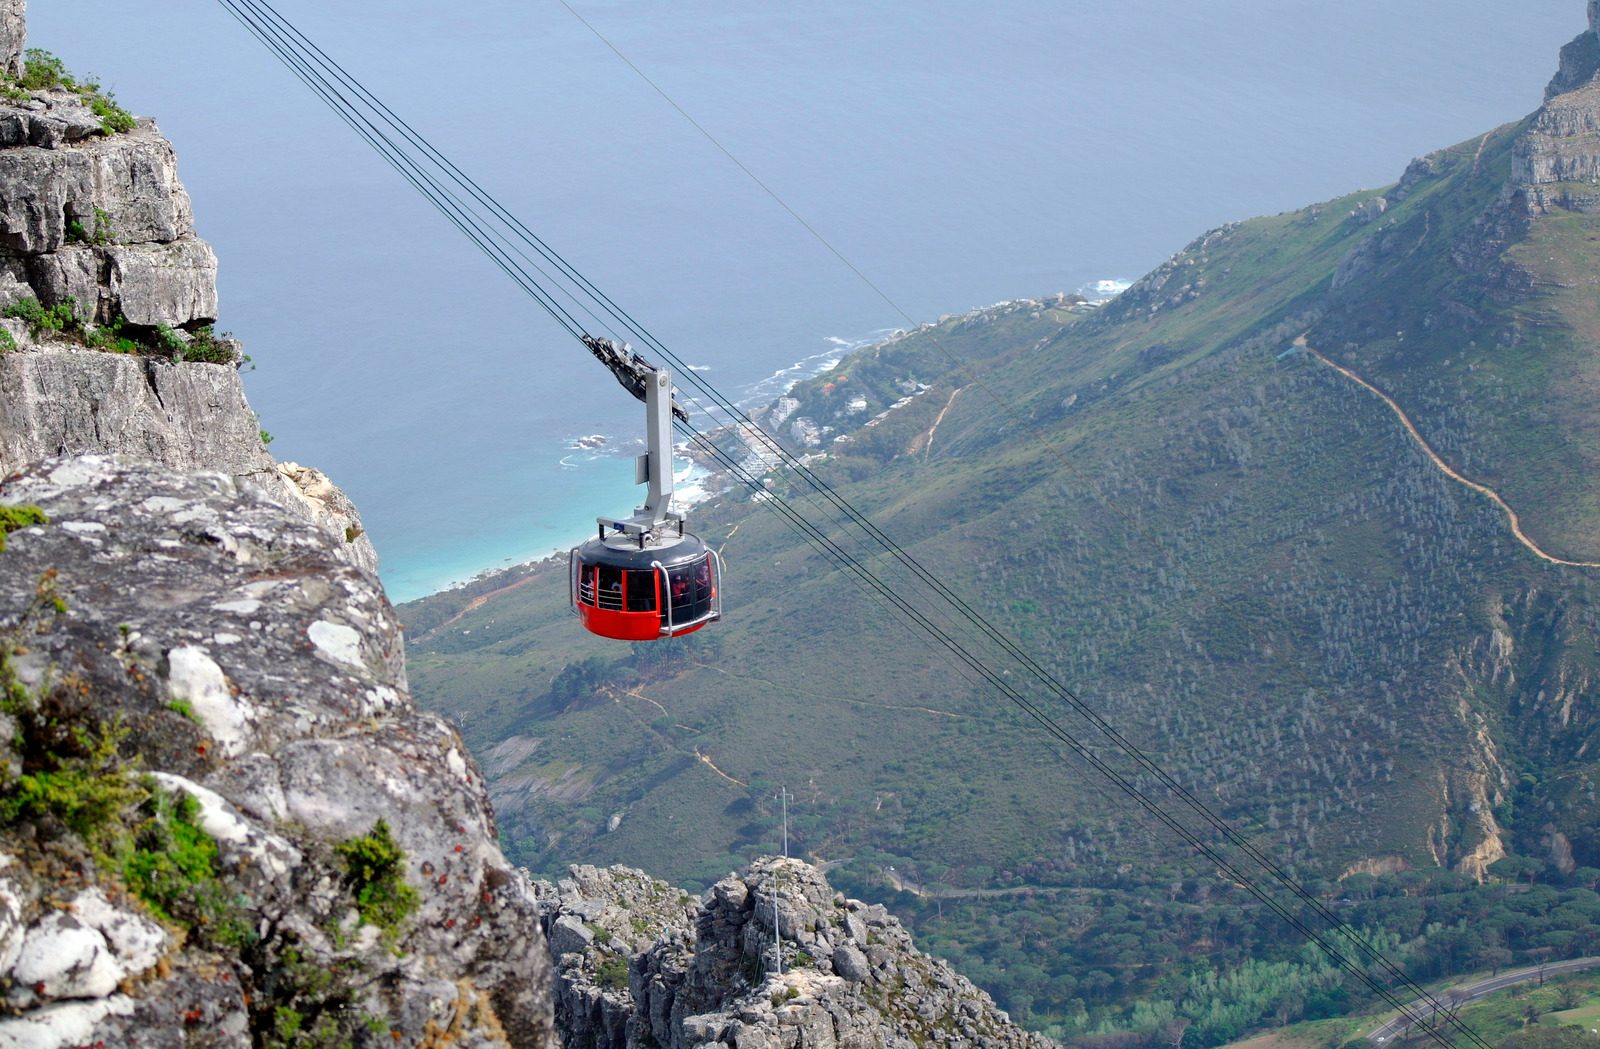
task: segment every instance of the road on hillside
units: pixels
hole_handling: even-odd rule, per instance
[[[1586,957],[1572,960],[1547,963],[1543,965],[1508,971],[1497,975],[1438,991],[1432,996],[1436,1001],[1453,1006],[1468,1002],[1521,982],[1600,967],[1600,957]],[[1388,1021],[1367,1035],[1367,1040],[1374,1045],[1384,1045],[1414,1022],[1416,1018],[1432,1019],[1433,1005],[1418,999],[1407,1007],[1406,1012],[1412,1015],[1409,1019],[1403,1014]]]
[[[1437,468],[1453,480],[1485,496],[1501,509],[1507,517],[1513,535],[1523,546],[1540,559],[1553,564],[1573,567],[1600,568],[1600,562],[1569,560],[1557,557],[1543,550],[1523,529],[1518,514],[1500,494],[1486,485],[1467,478],[1447,463],[1429,443],[1401,406],[1390,396],[1349,368],[1335,362],[1308,344],[1306,333],[1293,340],[1293,346],[1308,353],[1316,360],[1339,373],[1377,397],[1396,415],[1406,431]]]

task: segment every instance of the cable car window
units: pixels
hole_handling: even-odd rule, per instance
[[[653,569],[647,570],[631,570],[626,573],[626,610],[630,612],[653,612],[657,611],[656,594],[656,586],[657,572]]]
[[[701,559],[692,563],[674,567],[668,570],[670,586],[672,617],[675,622],[688,622],[708,614],[711,609],[713,585],[709,559]]]
[[[614,611],[621,611],[623,607],[622,584],[622,569],[609,565],[598,565],[597,569],[598,573],[598,585],[597,608]]]
[[[578,599],[579,603],[594,606],[595,600],[596,566],[580,564],[579,569]]]

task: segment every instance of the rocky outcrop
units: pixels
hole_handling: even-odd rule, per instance
[[[1590,0],[1588,7],[1589,30],[1581,34],[1561,50],[1559,71],[1546,89],[1546,100],[1581,87],[1600,75],[1600,11],[1595,0]]]
[[[1590,81],[1586,85],[1550,99],[1532,119],[1529,127],[1516,144],[1513,156],[1511,191],[1532,215],[1542,214],[1559,207],[1568,210],[1600,213],[1600,81]]]
[[[552,953],[557,960],[557,1017],[564,1044],[599,1049],[730,1047],[741,1049],[903,1049],[926,1045],[1046,1048],[1054,1043],[1012,1025],[991,999],[944,963],[917,952],[905,928],[881,906],[870,906],[835,893],[820,872],[799,860],[770,858],[718,882],[700,901],[628,868],[573,867],[570,879],[537,885]]]
[[[484,782],[458,735],[440,719],[417,712],[407,694],[400,629],[376,580],[348,563],[327,536],[251,486],[222,473],[182,473],[124,458],[92,456],[47,459],[0,486],[0,503],[38,505],[50,521],[11,533],[0,559],[0,631],[5,633],[7,775],[0,776],[0,808],[16,816],[0,832],[0,1045],[285,1045],[288,1029],[321,1032],[319,1044],[542,1047],[553,1042],[545,953],[532,886],[500,854]],[[95,811],[28,792],[39,776],[98,801]],[[142,882],[140,861],[166,876]]]
[[[50,306],[73,298],[86,321],[106,325],[121,317],[136,325],[182,328],[211,323],[217,316],[216,259],[209,246],[195,235],[191,202],[178,177],[175,150],[148,119],[125,132],[109,133],[88,96],[60,87],[33,92],[23,100],[0,103],[0,256],[6,273],[29,287],[39,300]]]
[[[50,307],[71,302],[85,326],[122,324],[135,334],[168,330],[167,338],[182,341],[217,318],[217,260],[209,245],[196,236],[191,201],[179,178],[175,151],[148,120],[113,134],[91,107],[92,96],[57,87],[0,102],[0,309],[30,298]],[[0,477],[47,455],[101,452],[127,454],[182,470],[217,469],[266,488],[288,507],[322,527],[353,563],[375,572],[378,558],[353,506],[324,476],[290,463],[280,468],[263,447],[260,425],[245,399],[236,363],[202,363],[97,351],[5,319],[0,340]],[[21,56],[25,35],[23,2],[0,0],[0,62]]]

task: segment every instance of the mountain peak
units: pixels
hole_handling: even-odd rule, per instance
[[[1546,100],[1553,98],[1587,84],[1600,74],[1600,0],[1588,0],[1587,9],[1589,27],[1587,31],[1582,33],[1562,49],[1560,55],[1560,69],[1546,89]]]

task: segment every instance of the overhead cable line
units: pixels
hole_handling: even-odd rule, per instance
[[[730,429],[748,452],[753,439],[769,457],[791,470],[806,486],[939,596],[961,619],[1017,660],[1044,688],[1062,700],[1233,845],[1293,893],[1375,967],[1428,1002],[1432,998],[1355,931],[1007,637],[750,418],[675,355],[272,8],[265,0],[218,0],[223,6],[532,298],[569,334],[581,340],[583,328],[550,286],[599,323],[596,309],[679,367],[680,374],[734,421]],[[1055,739],[1087,762],[1351,974],[1445,1045],[1450,1042],[1318,931],[1269,894],[1135,784],[1069,732],[879,576],[748,471],[744,457],[732,455],[697,427],[683,430],[744,485],[767,496],[764,501],[803,536],[965,666],[979,675]],[[1488,1048],[1476,1034],[1446,1011],[1453,1024],[1475,1044]],[[541,266],[518,242],[545,261]]]

